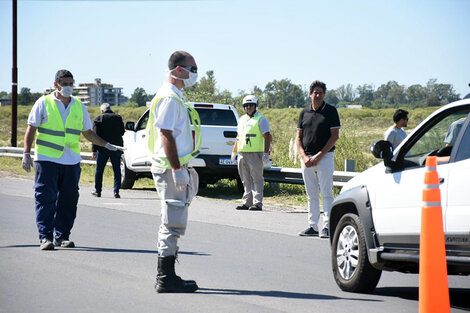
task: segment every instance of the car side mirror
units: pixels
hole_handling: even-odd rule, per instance
[[[392,159],[393,153],[393,148],[390,142],[385,140],[381,140],[374,142],[371,146],[371,151],[374,156],[374,157],[388,161]]]
[[[125,125],[125,129],[127,130],[134,131],[134,122],[126,122]]]

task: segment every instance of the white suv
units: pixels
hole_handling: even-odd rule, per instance
[[[384,161],[356,176],[343,187],[339,196],[335,199],[330,213],[331,259],[334,278],[342,290],[353,292],[370,292],[375,288],[380,278],[382,270],[415,273],[419,273],[419,241],[421,225],[422,191],[424,187],[425,161],[426,157],[432,155],[441,156],[444,162],[438,164],[437,169],[440,180],[441,201],[445,235],[448,275],[470,275],[470,200],[468,183],[470,176],[470,98],[446,105],[438,109],[417,126],[394,151],[388,141],[377,141],[371,148],[374,155]]]
[[[238,184],[240,185],[236,163],[231,161],[231,154],[236,138],[239,115],[234,107],[230,105],[207,103],[187,103],[198,111],[201,121],[201,132],[202,140],[200,148],[200,155],[188,164],[195,168],[199,175],[200,183],[200,187],[213,183],[222,178],[237,179]],[[121,189],[131,189],[136,179],[140,177],[151,177],[150,169],[151,165],[145,138],[145,129],[147,124],[149,113],[148,109],[139,119],[135,124],[132,122],[127,122],[125,126],[126,131],[123,137],[125,150],[121,162],[122,183]]]

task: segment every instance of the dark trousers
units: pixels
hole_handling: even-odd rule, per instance
[[[36,220],[40,240],[44,238],[52,240],[54,232],[56,238],[68,239],[76,217],[78,199],[79,197],[79,182],[81,171],[80,164],[70,165],[64,165],[52,162],[44,161],[35,161],[35,198]]]
[[[109,158],[112,164],[114,175],[114,194],[118,193],[121,186],[121,175],[120,164],[121,156],[122,152],[118,150],[119,151],[112,151],[105,149],[101,149],[97,151],[96,169],[95,178],[95,191],[101,194],[102,188],[102,184],[104,169]]]

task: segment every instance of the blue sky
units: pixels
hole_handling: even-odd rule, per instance
[[[470,92],[470,0],[423,0],[403,1],[393,0],[341,1],[292,0],[175,1],[28,1],[18,0],[18,52],[19,88],[28,87],[34,92],[41,92],[52,85],[55,73],[60,68],[69,69],[74,75],[76,83],[90,82],[99,77],[102,81],[124,89],[124,94],[129,97],[136,87],[142,87],[149,93],[154,93],[165,78],[168,57],[174,50],[186,50],[195,56],[201,77],[208,70],[214,70],[219,90],[228,89],[236,95],[243,90],[247,92],[256,85],[262,88],[271,80],[287,78],[296,84],[307,86],[315,79],[323,80],[331,90],[349,82],[355,87],[367,83],[377,87],[390,80],[395,80],[406,86],[417,84],[425,85],[429,79],[436,78],[439,83],[450,83],[462,97]],[[11,91],[11,9],[11,0],[0,0],[0,90]]]

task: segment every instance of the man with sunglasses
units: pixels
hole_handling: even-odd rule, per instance
[[[178,250],[177,242],[180,236],[184,235],[187,224],[189,204],[197,192],[198,182],[198,176],[195,170],[187,166],[188,162],[199,154],[200,136],[200,120],[196,111],[185,103],[185,99],[181,90],[185,87],[193,86],[197,79],[197,66],[193,56],[184,51],[176,51],[170,57],[168,63],[169,70],[168,79],[157,92],[151,103],[146,132],[146,138],[152,161],[151,171],[161,202],[161,222],[158,234],[158,244],[157,274],[155,288],[158,293],[179,292],[193,292],[199,289],[195,281],[181,279],[175,272],[175,262]],[[193,139],[191,125],[192,120],[195,132],[195,143]]]
[[[263,200],[264,178],[263,174],[264,164],[269,163],[269,153],[271,141],[270,129],[268,120],[257,111],[258,99],[253,95],[249,95],[243,98],[243,106],[246,114],[241,117],[238,122],[237,133],[237,139],[232,154],[232,159],[234,162],[238,151],[238,172],[244,187],[244,193],[242,197],[242,205],[236,207],[237,210],[261,211],[263,206],[262,202]]]
[[[388,141],[392,144],[393,150],[405,139],[407,135],[403,127],[407,127],[408,119],[408,111],[401,109],[399,109],[394,112],[393,118],[394,124],[388,128],[384,134],[384,140]]]

